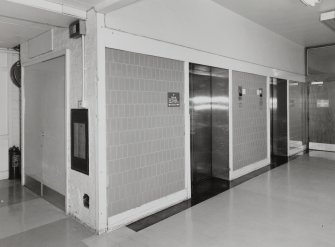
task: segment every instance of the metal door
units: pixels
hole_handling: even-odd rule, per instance
[[[225,179],[229,178],[229,110],[228,85],[228,70],[193,64],[190,64],[190,93],[191,127],[191,152],[192,174],[192,183],[196,183],[214,177]]]
[[[209,179],[212,175],[212,136],[211,91],[211,86],[210,67],[192,64],[190,67],[190,98],[191,120],[191,146],[192,178],[192,182],[195,183],[205,179]]]
[[[287,81],[282,79],[271,78],[270,91],[271,102],[270,106],[271,112],[271,156],[288,156],[288,135],[287,112]]]

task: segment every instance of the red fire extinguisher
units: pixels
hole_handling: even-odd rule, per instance
[[[14,146],[9,149],[9,179],[20,179],[21,177],[21,152],[19,148],[15,146]]]

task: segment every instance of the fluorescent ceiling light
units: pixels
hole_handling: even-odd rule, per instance
[[[321,2],[321,0],[301,0],[301,3],[302,1],[305,5],[314,7],[315,5]]]
[[[315,81],[317,82],[313,82],[310,84],[315,85],[323,85],[323,82],[321,81]]]

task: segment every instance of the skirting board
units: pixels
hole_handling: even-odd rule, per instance
[[[112,231],[143,218],[150,215],[165,209],[169,207],[179,203],[187,199],[187,190],[186,189],[148,203],[134,209],[129,210],[125,212],[108,218],[108,231]]]
[[[4,180],[9,178],[9,175],[8,171],[0,171],[0,180]]]
[[[230,180],[233,180],[245,175],[252,172],[264,167],[270,164],[270,160],[269,159],[265,159],[247,166],[237,170],[233,171],[230,172]]]
[[[306,146],[304,145],[305,146],[298,147],[294,149],[289,150],[289,156],[292,156],[302,152],[306,150]]]
[[[328,151],[335,152],[335,144],[330,144],[316,143],[310,142],[309,145],[309,149],[316,150],[324,151]]]

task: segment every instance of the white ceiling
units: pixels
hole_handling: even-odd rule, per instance
[[[11,48],[21,43],[42,33],[50,29],[50,26],[18,20],[10,18],[0,16],[0,48]]]
[[[297,43],[306,47],[325,44],[335,43],[335,32],[328,28],[319,21],[321,12],[323,12],[335,9],[335,0],[322,0],[322,3],[317,5],[316,7],[309,7],[305,5],[299,0],[212,0],[219,4],[265,27]]]
[[[306,47],[324,44],[335,43],[335,32],[328,28],[319,21],[320,13],[326,11],[335,9],[335,0],[322,0],[322,3],[313,8],[305,6],[300,0],[211,0],[213,1],[283,36],[290,40]],[[75,18],[65,15],[23,5],[0,0],[0,47],[5,48],[10,48],[43,32],[50,29],[52,26],[67,27]],[[138,1],[130,0],[46,0],[49,2],[67,5],[79,10],[87,10],[100,4],[104,5],[110,3],[122,4],[126,5]],[[144,0],[148,2],[154,0]]]
[[[46,0],[50,2],[57,3],[66,5],[82,10],[87,10],[95,6],[100,3],[106,1],[104,0]]]
[[[31,7],[24,5],[9,2],[0,0],[0,48],[11,48],[25,41],[37,36],[42,33],[50,29],[55,26],[60,27],[67,27],[75,18]]]
[[[67,28],[71,22],[79,18],[84,19],[83,15],[86,15],[86,11],[94,7],[103,13],[126,6],[140,0],[40,0],[36,1],[32,0],[0,0],[0,48],[11,48],[44,32],[51,29],[53,27],[62,27]],[[71,13],[65,13],[61,6],[72,7]]]

